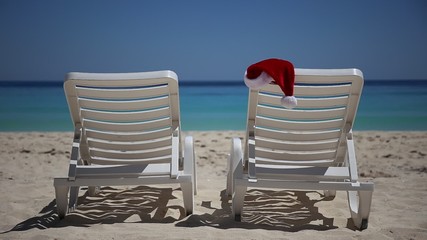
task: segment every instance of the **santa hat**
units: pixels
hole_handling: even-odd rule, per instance
[[[297,106],[297,99],[293,96],[294,92],[294,84],[295,76],[294,67],[292,63],[288,61],[279,59],[267,59],[251,65],[247,69],[244,79],[246,86],[252,89],[259,89],[263,87],[273,81],[281,88],[285,96],[281,98],[281,103],[283,107],[289,108],[293,108]]]

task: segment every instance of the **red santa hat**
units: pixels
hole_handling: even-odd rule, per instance
[[[293,96],[294,92],[294,86],[295,76],[294,67],[292,63],[286,60],[271,58],[273,59],[267,59],[251,65],[247,69],[244,79],[246,86],[252,89],[259,89],[263,87],[273,81],[281,88],[285,96],[281,98],[281,103],[283,107],[289,108],[293,108],[297,106],[297,99]]]

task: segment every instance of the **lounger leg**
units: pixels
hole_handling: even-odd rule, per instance
[[[368,226],[368,221],[370,210],[372,198],[372,191],[349,191],[348,193],[348,197],[351,215],[353,221],[355,226],[359,229],[362,230],[367,228]]]
[[[185,182],[180,184],[182,189],[183,195],[184,206],[186,213],[187,216],[192,214],[194,209],[194,191],[193,186],[194,188],[193,182]]]
[[[235,219],[235,221],[241,221],[241,215],[243,208],[244,203],[244,199],[247,188],[246,186],[241,186],[235,185],[233,190],[234,190],[233,196],[232,199],[232,213]]]
[[[197,176],[196,165],[195,156],[193,155],[194,156],[193,159],[193,185],[194,195],[197,195]]]
[[[243,209],[244,201],[244,197],[246,193],[247,187],[246,185],[242,185],[236,184],[236,180],[243,179],[243,161],[242,157],[243,157],[240,138],[233,138],[232,141],[232,149],[230,155],[230,170],[231,174],[230,178],[231,182],[232,200],[232,214],[236,221],[241,221],[241,214]]]
[[[68,207],[69,207],[69,211],[74,211],[76,209],[78,200],[78,196],[80,188],[79,186],[75,186],[70,188],[70,197]]]
[[[55,191],[57,208],[57,212],[60,219],[63,219],[65,216],[68,210],[68,197],[69,187],[67,186],[55,186]]]
[[[227,196],[231,196],[233,192],[232,185],[232,162],[231,157],[229,154],[227,161],[228,169],[227,175],[226,190],[226,194]]]
[[[191,195],[193,199],[195,194],[197,194],[197,183],[196,166],[196,162],[195,155],[193,138],[190,136],[186,136],[184,142],[184,163],[183,161],[184,173],[186,175],[191,175]],[[182,187],[187,183],[182,183],[181,186],[183,190],[183,192],[185,187]],[[192,212],[193,207],[191,207],[191,214]],[[192,206],[192,200],[191,202],[191,206]],[[184,195],[185,197],[185,193],[184,191]]]

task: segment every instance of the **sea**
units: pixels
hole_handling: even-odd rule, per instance
[[[427,131],[427,80],[365,80],[365,83],[354,126],[354,130],[417,131]],[[72,131],[73,127],[65,97],[61,81],[0,81],[0,132],[19,131]],[[179,85],[181,118],[181,126],[183,131],[231,130],[244,130],[246,126],[246,120],[248,97],[248,89],[242,81],[180,81]]]

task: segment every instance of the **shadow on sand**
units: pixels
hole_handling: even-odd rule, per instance
[[[177,198],[172,195],[174,190],[171,188],[156,188],[144,186],[127,189],[119,189],[108,187],[103,187],[100,193],[93,197],[88,196],[87,192],[78,199],[78,208],[74,211],[70,213],[61,221],[56,212],[56,203],[54,199],[45,207],[41,210],[37,216],[28,219],[18,224],[7,232],[16,231],[25,231],[35,228],[42,229],[64,227],[70,226],[87,227],[93,224],[109,224],[127,222],[131,217],[131,222],[171,223],[179,220],[185,218],[185,209],[181,206],[167,206],[169,201]],[[169,209],[180,213],[177,219],[171,216],[166,216]]]
[[[293,232],[307,229],[322,230],[337,229],[333,224],[334,219],[323,216],[314,205],[320,201],[331,200],[334,198],[327,198],[317,192],[283,191],[259,190],[248,190],[245,196],[245,202],[241,222],[236,222],[231,215],[231,198],[225,194],[225,189],[220,194],[221,200],[221,209],[216,209],[211,207],[211,202],[203,202],[202,207],[214,209],[213,214],[204,214],[200,215],[194,214],[182,221],[175,224],[179,227],[192,227],[209,226],[222,229],[236,228],[278,230]],[[310,197],[307,195],[314,195],[315,197]]]
[[[91,197],[86,193],[78,199],[78,208],[61,220],[56,213],[56,205],[54,200],[41,210],[39,214],[20,223],[7,232],[18,231],[24,231],[36,228],[39,229],[58,228],[71,226],[84,227],[89,227],[94,224],[109,224],[129,222],[152,223],[175,223],[175,227],[198,227],[207,226],[222,229],[238,228],[249,229],[255,229],[278,230],[292,232],[309,229],[318,230],[326,230],[338,228],[333,225],[334,219],[323,216],[314,205],[320,201],[328,201],[334,199],[325,197],[317,192],[287,191],[259,190],[247,190],[241,222],[236,222],[231,215],[231,198],[225,195],[225,190],[220,192],[221,208],[217,209],[212,207],[211,201],[202,201],[201,207],[212,210],[213,214],[194,214],[185,218],[185,209],[180,205],[168,206],[169,201],[175,199],[173,192],[181,189],[163,188],[156,188],[145,186],[139,186],[134,188],[124,189],[118,189],[105,186],[97,196]],[[355,229],[350,218],[346,227]],[[167,214],[168,210],[176,213],[172,216]]]

